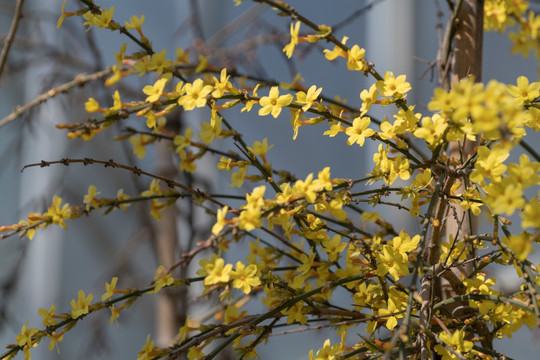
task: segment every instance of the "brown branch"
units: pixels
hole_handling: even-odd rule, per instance
[[[138,176],[143,175],[160,180],[166,183],[168,187],[173,188],[177,187],[194,195],[205,199],[223,208],[224,204],[212,198],[211,195],[203,191],[194,189],[168,178],[145,171],[135,166],[133,167],[116,162],[112,159],[107,161],[93,159],[89,158],[77,159],[63,158],[65,159],[54,161],[46,161],[42,160],[40,163],[36,163],[25,165],[21,170],[22,173],[26,168],[39,166],[40,167],[47,167],[51,165],[61,164],[67,166],[71,165],[73,163],[81,163],[86,166],[96,164],[101,164],[107,167],[123,169],[129,171]]]
[[[7,61],[7,57],[17,30],[18,28],[19,22],[22,15],[22,9],[24,4],[24,0],[17,0],[16,5],[15,11],[11,25],[7,36],[4,41],[4,46],[0,55],[0,78],[1,78],[5,65]]]
[[[14,111],[0,120],[0,128],[21,116],[26,112],[52,98],[60,93],[64,93],[75,87],[81,87],[91,81],[94,81],[104,77],[112,73],[112,68],[109,68],[89,75],[84,73],[78,75],[71,81],[63,84],[57,87],[53,88],[42,94],[41,94],[31,101],[22,106],[16,107]]]

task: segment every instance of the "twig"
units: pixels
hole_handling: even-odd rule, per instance
[[[522,139],[521,141],[520,139],[519,145],[523,147],[530,155],[534,157],[536,161],[540,161],[540,155],[528,144]]]
[[[170,179],[154,174],[145,171],[137,167],[133,167],[116,162],[112,159],[107,161],[93,159],[89,158],[79,159],[75,159],[63,158],[65,159],[54,161],[42,161],[38,163],[29,164],[24,166],[21,172],[27,168],[36,166],[43,167],[47,167],[51,165],[60,164],[67,166],[73,163],[81,163],[85,165],[100,164],[104,165],[105,167],[120,168],[129,171],[138,176],[143,175],[163,181],[171,188],[177,187],[181,189],[210,201],[223,208],[224,204],[214,199],[208,194],[200,190],[196,190]]]
[[[23,115],[24,113],[61,93],[64,93],[75,87],[82,87],[87,83],[104,77],[112,73],[112,68],[108,68],[106,69],[89,75],[85,74],[79,74],[71,81],[51,89],[46,92],[41,94],[31,101],[24,105],[16,107],[14,111],[0,120],[0,128],[12,121]]]
[[[7,36],[4,41],[4,46],[0,55],[0,78],[1,78],[5,65],[7,61],[7,57],[17,30],[18,28],[19,22],[22,15],[22,9],[24,4],[24,0],[17,0],[16,5],[14,16]]]

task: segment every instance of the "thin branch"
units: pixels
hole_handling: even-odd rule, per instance
[[[111,74],[112,72],[112,68],[108,68],[106,69],[89,75],[85,74],[78,74],[73,80],[51,89],[46,92],[41,94],[31,101],[24,105],[16,107],[14,111],[0,120],[0,128],[12,121],[18,118],[28,111],[61,93],[65,93],[75,87],[81,87],[88,83],[88,82],[97,80]]]
[[[5,65],[7,61],[7,57],[17,30],[18,28],[19,22],[22,15],[22,9],[24,4],[24,0],[17,0],[16,5],[14,16],[7,36],[4,41],[4,46],[0,55],[0,78],[1,78]]]
[[[528,144],[522,139],[521,141],[520,139],[519,145],[523,147],[530,155],[534,157],[535,160],[540,162],[540,155]]]
[[[177,187],[190,193],[210,201],[223,208],[224,204],[214,199],[208,194],[200,190],[196,190],[170,179],[154,174],[145,171],[137,167],[133,167],[116,162],[112,159],[107,161],[93,159],[89,158],[79,159],[75,159],[63,158],[65,159],[54,161],[42,161],[38,163],[29,164],[24,166],[21,172],[30,167],[47,167],[51,165],[60,164],[67,166],[73,163],[81,163],[85,165],[100,164],[104,165],[105,167],[120,168],[129,171],[138,176],[143,175],[163,181],[171,188]]]

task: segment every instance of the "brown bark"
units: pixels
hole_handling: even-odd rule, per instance
[[[483,14],[484,0],[464,0],[458,16],[458,21],[454,43],[452,62],[451,83],[452,85],[467,77],[473,76],[476,82],[481,81],[482,73],[483,24]],[[459,241],[464,241],[466,236],[477,233],[477,219],[457,204],[452,204],[448,210],[446,225],[446,239],[452,237]],[[449,143],[448,153],[450,158],[454,163],[461,164],[471,155],[477,145],[477,141],[464,140]],[[467,175],[457,179],[461,183],[456,192],[462,193],[469,181]],[[466,277],[472,273],[472,268],[470,264],[467,266],[456,268],[455,271],[461,271]],[[443,292],[450,291],[446,296],[451,296],[453,291],[446,286],[446,291],[443,287]]]
[[[180,326],[178,323],[177,304],[176,293],[171,289],[163,289],[157,294],[156,309],[156,345],[162,347],[170,346]],[[177,226],[178,210],[174,205],[161,212],[163,216],[156,224],[155,232],[156,236],[156,250],[159,263],[167,268],[174,264],[176,255],[178,254],[178,237]],[[157,143],[157,170],[158,174],[170,179],[175,177],[177,171],[166,142],[162,141]]]
[[[431,268],[424,276],[421,282],[421,292],[422,302],[420,312],[420,325],[426,328],[430,327],[433,296],[447,298],[464,292],[464,287],[461,281],[462,274],[466,277],[470,275],[473,269],[470,264],[452,268],[453,275],[446,273],[442,281],[438,279],[437,262],[442,232],[440,227],[445,226],[444,233],[447,239],[453,238],[457,241],[465,241],[466,236],[477,232],[476,219],[470,217],[469,212],[464,210],[459,204],[449,204],[446,195],[456,180],[461,184],[456,192],[462,193],[468,181],[467,175],[457,179],[444,174],[440,176],[446,176],[434,215],[436,220],[436,224],[431,231],[424,254],[425,261]],[[459,6],[457,16],[450,21],[447,27],[445,37],[438,54],[438,64],[440,85],[447,90],[462,79],[472,75],[476,81],[481,81],[483,34],[483,0],[464,0],[455,2],[455,6]],[[450,142],[447,153],[453,164],[461,164],[473,152],[478,142],[464,139],[461,141]],[[426,335],[421,333],[419,340],[421,359],[427,359],[431,356]],[[450,57],[446,56],[449,42],[451,42],[452,52]],[[448,308],[449,313],[456,309]],[[454,30],[454,38],[450,37]],[[451,64],[446,63],[451,58]]]

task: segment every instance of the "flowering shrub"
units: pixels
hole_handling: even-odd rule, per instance
[[[163,211],[178,202],[192,202],[216,216],[210,237],[168,267],[159,265],[150,286],[137,289],[116,288],[123,280],[114,276],[101,297],[81,291],[71,303],[73,309],[39,308],[43,323],[39,329],[26,324],[1,358],[10,360],[20,352],[29,360],[31,349],[48,338],[50,351],[69,336],[68,332],[87,317],[101,311],[110,311],[111,324],[142,296],[151,296],[167,288],[202,283],[200,296],[219,299],[218,322],[206,322],[189,315],[169,347],[157,347],[149,335],[137,359],[175,358],[183,354],[190,359],[213,358],[230,346],[241,359],[257,358],[257,347],[268,340],[274,327],[310,329],[307,324],[317,320],[321,327],[333,328],[341,340],[333,345],[329,339],[306,355],[311,359],[368,358],[431,358],[437,354],[444,359],[497,358],[503,355],[492,346],[497,339],[510,336],[523,326],[538,327],[540,279],[537,266],[528,259],[539,241],[540,215],[540,156],[525,140],[527,133],[540,130],[540,84],[519,76],[515,84],[475,82],[474,77],[465,77],[448,88],[437,88],[424,112],[406,101],[412,88],[405,75],[379,74],[362,47],[335,37],[330,26],[316,24],[282,1],[259,0],[291,18],[290,41],[282,50],[291,59],[297,47],[316,43],[326,49],[318,55],[371,79],[371,85],[358,95],[361,102],[356,108],[334,99],[316,84],[276,84],[260,81],[227,68],[212,67],[212,59],[201,57],[194,62],[183,48],[172,55],[154,49],[144,34],[144,17],[133,16],[122,25],[114,18],[114,7],[107,9],[85,0],[81,9],[66,12],[73,4],[64,1],[58,27],[77,16],[84,18],[84,25],[120,32],[140,48],[129,55],[124,44],[116,55],[117,63],[108,70],[107,86],[122,82],[126,77],[153,74],[158,78],[140,89],[140,99],[124,103],[122,93],[115,90],[111,107],[105,107],[90,96],[83,107],[93,118],[58,126],[72,139],[90,140],[116,122],[129,117],[143,125],[117,140],[128,140],[136,157],[145,158],[147,148],[163,140],[179,160],[179,172],[198,173],[201,159],[211,157],[219,171],[231,173],[230,187],[248,188],[239,206],[229,198],[201,191],[173,179],[110,160],[71,158],[26,165],[33,166],[99,164],[152,178],[151,186],[140,194],[127,194],[122,190],[108,198],[92,184],[78,205],[69,205],[56,195],[45,213],[32,213],[16,224],[0,227],[3,238],[16,234],[30,240],[43,228],[55,225],[65,228],[70,221],[99,210],[110,211],[149,201],[151,216],[160,221]],[[226,118],[237,111],[270,120],[290,116],[294,140],[303,126],[317,126],[334,141],[360,148],[369,140],[379,142],[370,173],[359,179],[334,178],[331,163],[302,178],[272,166],[268,152],[273,146],[263,137],[249,146]],[[539,53],[540,17],[529,10],[526,1],[485,0],[484,28],[503,32],[512,27],[513,51],[528,54],[531,50]],[[210,117],[200,124],[200,130],[189,127],[177,134],[166,128],[166,114],[210,108]],[[483,272],[487,266],[513,269],[522,280],[520,290],[509,295],[494,289],[495,281]],[[375,210],[386,205],[396,206],[416,218],[420,231],[411,234],[397,228]],[[211,247],[213,254],[199,263],[196,278],[174,278],[174,268],[188,265],[196,254]],[[482,214],[491,221],[493,232],[480,234],[462,224]],[[234,241],[249,247],[247,257],[239,259],[226,252]],[[394,109],[393,119],[379,120],[369,114],[374,106]],[[507,217],[519,212],[520,233],[511,233]],[[254,314],[240,308],[248,301],[258,303],[262,311]],[[390,194],[400,195],[403,203],[397,204],[384,200]],[[462,147],[457,158],[451,152],[449,143]],[[509,162],[511,152],[519,152],[519,162]],[[373,208],[368,211],[357,206],[364,201]],[[463,150],[466,142],[475,144],[470,152]],[[452,228],[448,223],[454,218],[459,226]],[[363,184],[375,184],[368,190],[361,190]],[[358,325],[365,325],[365,332],[360,336]]]

